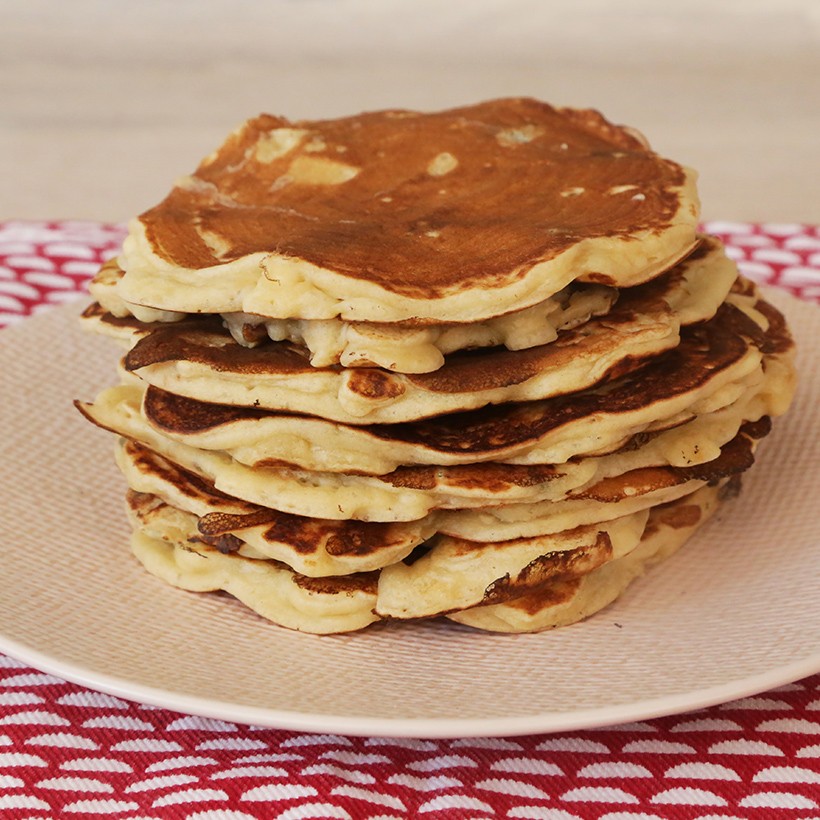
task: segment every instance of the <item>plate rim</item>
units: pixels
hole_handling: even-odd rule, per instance
[[[820,650],[800,660],[779,666],[761,673],[697,690],[616,705],[563,712],[549,712],[511,717],[482,718],[377,718],[279,710],[193,696],[136,683],[116,676],[92,671],[72,662],[65,662],[23,644],[0,633],[0,651],[42,672],[81,686],[139,704],[168,709],[177,713],[233,722],[241,725],[358,737],[386,737],[432,739],[507,737],[601,729],[611,726],[678,714],[708,707],[757,694],[820,673]]]

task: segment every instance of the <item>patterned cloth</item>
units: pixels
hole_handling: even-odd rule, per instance
[[[108,817],[138,819],[230,820],[332,818],[363,820],[418,817],[434,820],[483,820],[487,818],[534,818],[538,820],[646,820],[668,818],[820,818],[820,674],[759,695],[691,713],[595,730],[499,739],[416,740],[312,734],[238,725],[131,703],[66,682],[0,654],[0,818]],[[122,227],[83,222],[0,222],[0,327],[55,305],[84,297],[84,288],[102,260],[116,251],[124,234]],[[713,222],[704,227],[724,240],[743,273],[759,281],[784,287],[803,299],[820,301],[820,229],[807,226]]]

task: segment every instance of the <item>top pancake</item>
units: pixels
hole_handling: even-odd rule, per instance
[[[503,99],[441,112],[384,111],[333,120],[292,122],[266,114],[246,122],[160,203],[133,222],[120,259],[126,272],[119,291],[127,302],[170,311],[218,313],[238,311],[269,317],[387,322],[414,320],[420,322],[475,321],[536,304],[574,280],[620,286],[642,283],[667,269],[694,247],[698,207],[693,173],[651,151],[632,131],[611,124],[596,112],[555,108],[531,99]]]

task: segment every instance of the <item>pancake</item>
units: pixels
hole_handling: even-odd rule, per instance
[[[433,540],[429,549],[416,560],[394,564],[383,569],[379,576],[376,610],[380,616],[401,619],[429,617],[519,595],[531,586],[539,587],[556,577],[585,574],[606,563],[627,554],[638,545],[648,517],[648,511],[618,517],[606,523],[579,527],[549,535],[486,543],[443,537]]]
[[[147,436],[140,438],[135,424],[117,431],[130,437],[128,451],[119,457],[120,468],[128,476],[141,466],[141,454],[134,447],[155,453],[161,451],[165,459],[197,474],[210,483],[259,505],[265,505],[274,500],[273,507],[300,514],[337,519],[347,514],[359,520],[372,505],[374,510],[382,509],[388,520],[413,520],[439,509],[479,508],[494,504],[520,503],[544,500],[559,500],[596,478],[596,462],[573,465],[564,471],[551,467],[516,467],[491,463],[456,473],[449,478],[444,474],[438,482],[435,475],[427,481],[412,472],[391,474],[386,481],[380,477],[352,476],[336,473],[316,473],[272,467],[253,469],[224,458],[202,457],[185,446]],[[449,468],[438,468],[435,472],[445,471]]]
[[[173,586],[194,592],[226,591],[267,620],[290,629],[325,634],[358,630],[379,619],[413,619],[446,615],[454,620],[491,631],[534,631],[576,621],[612,602],[648,566],[671,555],[712,514],[721,494],[721,487],[709,486],[672,504],[596,526],[581,528],[544,538],[482,544],[443,539],[418,560],[390,565],[380,571],[311,579],[274,560],[262,560],[220,550],[199,541],[193,516],[171,507],[152,495],[128,492],[128,513],[133,525],[132,550],[145,569]]]
[[[181,178],[163,201],[131,222],[120,260],[125,273],[119,292],[127,303],[183,313],[249,313],[273,318],[332,319],[373,322],[407,321],[472,322],[531,306],[577,280],[625,288],[648,280],[676,263],[694,247],[699,208],[693,172],[655,154],[634,131],[610,124],[598,112],[555,108],[532,99],[501,99],[440,112],[382,111],[331,120],[293,122],[266,114],[244,123],[189,176]]]
[[[184,541],[179,531],[179,540],[162,538],[169,530],[162,514],[168,512],[167,506],[148,496],[130,495],[129,504],[136,526],[131,539],[132,552],[147,571],[173,586],[193,592],[225,591],[267,620],[290,629],[320,634],[332,634],[358,630],[378,619],[374,613],[377,577],[371,573],[318,579],[301,576],[276,561],[251,559],[222,552],[206,544]]]
[[[256,347],[267,338],[277,341],[286,340],[306,349],[308,362],[315,367],[337,364],[345,366],[378,366],[387,370],[406,373],[421,373],[435,371],[445,363],[444,355],[460,350],[499,346],[514,350],[528,349],[555,341],[560,331],[575,328],[592,317],[607,314],[617,296],[617,290],[603,286],[575,284],[566,288],[554,296],[529,308],[480,322],[421,326],[417,324],[345,322],[340,320],[270,320],[247,314],[223,314],[221,319],[235,341],[242,346]],[[664,295],[673,311],[682,308],[681,323],[686,324],[711,316],[736,276],[735,264],[727,258],[719,241],[712,237],[703,237],[699,248],[677,267],[674,284]],[[184,320],[186,315],[133,307],[133,312],[118,295],[116,288],[122,273],[114,261],[104,264],[89,287],[97,302],[83,316],[88,328],[127,342],[149,334],[158,324]],[[697,288],[706,297],[705,306],[692,305],[691,292]],[[686,315],[687,299],[696,312],[692,317]]]
[[[501,403],[531,401],[579,391],[613,375],[638,367],[643,360],[679,345],[681,327],[712,318],[722,305],[736,277],[736,269],[726,259],[721,248],[707,245],[705,251],[649,284],[622,293],[613,311],[560,335],[555,342],[518,351],[499,349],[453,354],[436,372],[425,374],[400,374],[377,368],[313,368],[303,350],[277,342],[250,350],[238,344],[215,320],[186,321],[158,326],[137,340],[125,358],[125,368],[154,385],[172,393],[213,403],[304,413],[350,424],[404,422]]]
[[[285,466],[334,471],[355,470],[356,475],[367,475],[367,465],[352,460],[349,465],[342,460],[320,461],[312,457],[314,450],[307,451],[307,463],[287,461],[285,449],[288,441],[282,434],[288,426],[282,418],[250,418],[233,415],[230,409],[179,398],[149,386],[142,397],[142,415],[155,431],[169,438],[193,447],[222,450],[246,466]],[[628,445],[630,460],[645,454],[648,459],[632,466],[669,463],[681,466],[714,457],[717,448],[734,436],[744,420],[755,420],[765,415],[780,415],[793,392],[793,373],[790,356],[771,356],[764,357],[765,371],[762,367],[742,381],[743,394],[722,409],[696,416],[690,423],[674,423],[674,433],[663,434],[657,421],[650,448],[647,435],[638,434]],[[487,462],[457,465],[453,467],[425,466],[396,467],[384,474],[384,480],[398,485],[433,489],[446,488],[450,492],[467,492],[471,483],[486,482]],[[567,465],[511,465],[503,466],[496,462],[491,464],[491,483],[498,489],[499,485],[531,486],[565,473]],[[303,434],[307,437],[315,430],[315,444],[326,447],[327,435],[334,435],[330,456],[341,455],[337,442],[345,437],[340,427],[303,419]],[[347,430],[347,439],[354,440],[359,430]],[[605,474],[614,474],[611,470],[602,468]],[[370,462],[377,461],[374,452]],[[290,419],[294,427],[298,420]]]
[[[532,632],[568,625],[584,619],[609,605],[625,592],[628,586],[654,565],[670,557],[713,515],[730,485],[703,487],[691,495],[651,510],[649,520],[639,545],[634,550],[583,575],[568,573],[520,596],[504,601],[479,606],[447,615],[451,620],[482,630],[509,633]]]
[[[300,574],[313,577],[348,574],[373,570],[401,560],[436,532],[434,516],[415,522],[385,523],[321,519],[289,514],[241,501],[217,490],[212,483],[133,442],[124,441],[117,447],[117,462],[125,477],[131,491],[157,498],[167,506],[196,517],[196,522],[187,521],[187,538],[212,546],[222,552],[237,553],[247,557],[278,560]]]
[[[637,470],[607,479],[569,494],[565,501],[507,505],[476,510],[447,511],[440,514],[437,524],[439,532],[463,539],[494,541],[528,537],[562,531],[571,527],[609,520],[620,515],[636,512],[673,501],[693,492],[706,484],[715,484],[728,477],[740,475],[753,465],[755,450],[760,440],[768,434],[770,425],[766,419],[753,424],[747,423],[733,440],[723,447],[719,457],[703,464],[687,468],[657,467]]]
[[[485,461],[561,464],[574,457],[610,452],[644,431],[683,424],[703,413],[730,406],[764,378],[764,363],[772,382],[760,393],[761,414],[778,415],[786,409],[794,388],[793,345],[780,316],[770,310],[770,320],[752,311],[767,328],[765,332],[737,307],[726,305],[719,320],[685,330],[682,344],[633,373],[589,391],[540,402],[503,405],[411,424],[394,425],[346,426],[313,418],[195,402],[150,389],[146,391],[143,412],[149,425],[162,435],[200,449],[224,450],[249,466],[290,465],[312,470],[386,474],[403,465],[466,465]],[[103,392],[87,409],[106,427],[105,416],[115,413],[118,401],[139,401],[124,394],[122,387]]]
[[[336,520],[353,519],[363,521],[415,521],[440,508],[455,508],[455,512],[444,516],[449,532],[465,534],[459,527],[503,527],[530,527],[532,533],[552,532],[582,523],[612,518],[615,504],[637,510],[687,491],[691,480],[710,480],[747,469],[752,460],[750,442],[769,432],[761,421],[753,431],[748,424],[708,462],[686,467],[646,467],[593,482],[597,464],[574,464],[562,474],[558,469],[543,477],[542,490],[548,500],[538,501],[537,489],[526,503],[514,503],[514,499],[498,507],[490,506],[493,500],[492,465],[482,477],[481,469],[474,470],[473,481],[490,487],[484,491],[448,497],[408,482],[331,473],[319,473],[271,467],[250,468],[231,459],[227,454],[198,450],[159,435],[146,424],[139,413],[137,395],[129,401],[115,401],[110,414],[86,409],[109,429],[212,483],[220,492],[257,505],[303,516]],[[134,488],[133,477],[144,469],[137,450],[121,452],[119,462]],[[513,536],[499,534],[487,537],[494,541]],[[469,513],[476,506],[484,512]],[[628,458],[620,464],[629,467]]]
[[[424,373],[436,371],[445,363],[445,355],[462,350],[502,346],[510,350],[522,350],[547,344],[555,340],[561,331],[569,330],[609,311],[617,298],[617,291],[613,288],[596,285],[569,285],[548,299],[522,310],[472,323],[403,326],[398,323],[345,322],[337,319],[319,320],[273,320],[246,314],[223,314],[224,324],[236,342],[251,348],[264,340],[289,341],[308,350],[310,364],[316,368],[338,364],[346,367],[380,367],[393,372]]]
[[[289,341],[307,350],[310,364],[317,367],[339,364],[343,366],[378,366],[395,372],[422,373],[437,370],[444,362],[444,355],[460,350],[501,345],[515,351],[552,342],[560,331],[574,328],[592,317],[607,313],[617,298],[617,290],[603,285],[571,284],[548,299],[528,308],[478,322],[442,324],[346,322],[338,319],[313,320],[291,319],[274,319],[243,313],[222,313],[221,319],[234,340],[242,346],[255,347],[268,341]],[[128,330],[135,336],[147,335],[154,323],[181,321],[187,314],[166,312],[127,304],[120,298],[117,289],[122,272],[115,260],[109,260],[99,270],[88,288],[97,305],[84,316],[89,328],[125,341],[129,339]]]

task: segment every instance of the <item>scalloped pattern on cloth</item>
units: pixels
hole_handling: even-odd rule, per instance
[[[346,818],[350,820],[532,818],[539,820],[657,820],[661,818],[719,818],[820,817],[820,674],[755,696],[694,712],[595,730],[505,738],[430,740],[343,737],[246,726],[127,702],[42,673],[12,658],[0,654],[0,818],[109,817],[131,820],[228,820]],[[125,228],[86,222],[0,222],[0,327],[67,301],[84,300],[87,282],[103,260],[117,252]],[[803,299],[820,302],[820,228],[797,225],[709,222],[703,229],[720,237],[744,274],[760,282],[784,287]]]
[[[430,740],[343,737],[245,726],[138,705],[68,683],[4,657],[0,661],[0,816],[50,817],[61,816],[213,820],[255,820],[259,818],[432,818],[535,818],[539,819],[630,818],[772,817],[774,809],[789,810],[788,817],[816,817],[820,811],[820,675],[761,694],[696,712],[594,730],[505,738]]]

